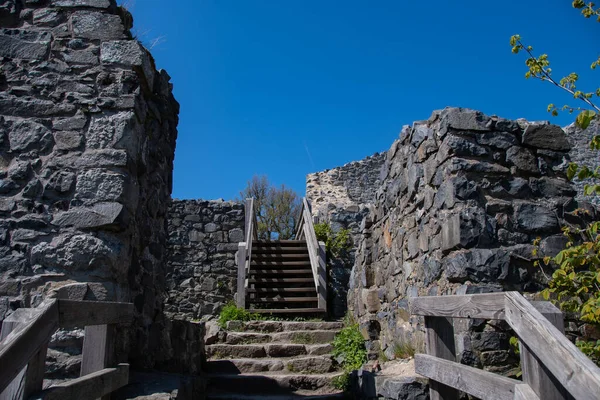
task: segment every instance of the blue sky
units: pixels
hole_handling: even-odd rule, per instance
[[[549,53],[556,76],[576,71],[581,74],[581,87],[591,89],[600,79],[588,67],[597,55],[600,24],[582,18],[568,0],[527,1],[445,0],[416,1],[396,0],[142,0],[128,1],[138,37],[146,44],[159,37],[161,42],[152,49],[158,68],[166,69],[172,78],[175,96],[181,104],[179,131],[175,160],[173,198],[233,199],[254,174],[266,174],[274,184],[285,184],[304,195],[306,173],[332,168],[388,149],[404,125],[429,117],[432,111],[447,106],[467,107],[508,118],[551,119],[545,108],[549,102],[564,104],[570,97],[549,84],[525,79],[524,56],[510,54],[509,36],[518,33],[539,52]],[[565,126],[573,119],[567,115],[551,120]]]

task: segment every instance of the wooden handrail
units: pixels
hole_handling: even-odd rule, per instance
[[[540,399],[545,400],[564,399],[567,394],[578,400],[596,399],[600,390],[600,369],[563,335],[562,313],[549,302],[528,302],[518,291],[477,295],[421,297],[411,299],[409,308],[412,314],[425,316],[427,356],[415,356],[415,367],[418,372],[432,380],[430,395],[431,400],[456,398],[457,389],[483,399]],[[523,372],[523,381],[518,384],[502,379],[503,395],[495,393],[487,387],[494,381],[497,389],[500,381],[486,373],[477,372],[455,363],[454,336],[452,324],[448,318],[476,318],[505,320],[516,333],[520,341]]]
[[[295,238],[297,240],[305,239],[308,249],[310,262],[318,298],[318,307],[322,309],[326,309],[326,275],[325,252],[324,243],[318,241],[315,231],[310,206],[306,198],[303,198],[301,212],[299,220],[298,227]]]
[[[245,308],[245,300],[248,283],[247,276],[249,275],[251,262],[252,250],[252,244],[253,240],[258,240],[257,219],[254,209],[254,198],[247,198],[245,201],[245,242],[240,242],[238,245],[238,250],[236,260],[238,269],[237,278],[237,284],[236,305],[241,308]]]
[[[105,368],[110,358],[107,354],[112,350],[112,336],[100,335],[88,335],[88,328],[111,327],[118,323],[129,323],[133,316],[133,303],[85,301],[77,301],[62,299],[48,299],[35,309],[20,309],[6,319],[3,327],[0,347],[0,398],[23,399],[42,389],[44,367],[48,342],[57,328],[86,327],[84,339],[83,360],[90,360],[87,373],[92,373]],[[90,388],[94,388],[86,398],[95,399],[126,384],[128,375],[122,373],[123,368],[119,367],[120,374],[119,387],[113,379],[108,386],[101,384],[107,380],[100,377]],[[84,397],[74,396],[62,396],[58,398],[79,399]],[[75,380],[83,382],[88,378]],[[96,342],[101,339],[102,343]]]
[[[0,370],[0,391],[1,393],[29,362],[41,348],[48,341],[59,326],[58,300],[49,300],[38,309],[31,320],[9,333],[7,337],[0,343],[0,364],[2,367]]]

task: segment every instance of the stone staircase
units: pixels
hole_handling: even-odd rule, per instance
[[[317,307],[318,301],[306,240],[286,240],[274,241],[254,240],[252,244],[252,254],[248,279],[248,288],[246,292],[246,303],[249,310],[256,313],[298,315],[322,315],[327,311]]]
[[[332,385],[332,379],[343,374],[335,366],[331,356],[331,343],[336,333],[343,327],[341,322],[252,321],[244,323],[230,320],[226,330],[220,330],[212,342],[206,346],[208,360],[206,368],[207,386],[207,399],[270,399],[277,400],[302,398],[315,399],[340,399],[345,397]]]

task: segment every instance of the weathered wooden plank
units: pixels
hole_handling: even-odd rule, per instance
[[[246,242],[242,242],[238,244],[237,259],[237,287],[236,302],[237,306],[241,308],[245,308],[246,292],[245,294],[246,278]]]
[[[252,215],[254,211],[253,208],[253,198],[246,198],[245,203],[245,227],[246,243],[248,243],[252,238],[252,233],[251,228],[253,220],[253,219]]]
[[[319,250],[319,256],[318,285],[317,289],[318,293],[318,307],[322,309],[327,309],[327,278],[326,255],[326,246],[323,241],[318,242]]]
[[[311,233],[311,227],[307,220],[307,215],[304,218],[304,229],[311,267],[313,275],[313,280],[315,284],[315,289],[318,290],[318,270],[319,266],[318,253],[318,245],[316,241],[316,237],[314,233],[314,228]]]
[[[2,332],[0,334],[0,341],[5,339],[9,333],[25,326],[29,321],[33,319],[35,315],[39,314],[40,310],[32,308],[20,308],[4,320]],[[19,373],[0,394],[0,400],[20,400],[24,398],[24,392],[27,367],[24,367]]]
[[[506,292],[505,318],[518,336],[526,345],[533,354],[576,400],[597,399],[600,392],[600,369],[588,358],[582,353],[550,322],[518,292]]]
[[[432,356],[418,353],[415,357],[415,371],[433,381],[436,381],[453,388],[464,392],[483,400],[514,400],[515,386],[523,382],[511,379],[489,372]],[[448,397],[440,397],[444,400]]]
[[[520,342],[520,353],[523,382],[528,385],[539,398],[546,400],[565,400],[571,398],[563,387],[557,380],[535,356],[523,342]],[[539,311],[547,320],[559,330],[561,334],[564,334],[564,320],[562,312],[550,302],[541,301],[531,302],[535,309]]]
[[[252,259],[252,243],[254,238],[255,232],[257,228],[255,223],[256,221],[256,216],[254,210],[254,198],[250,198],[246,200],[246,223],[245,227],[246,231],[246,258],[248,261],[244,264],[247,268],[246,272],[248,272],[248,266]]]
[[[426,344],[426,350],[427,354],[433,357],[446,360],[450,362],[454,362],[456,358],[456,353],[455,346],[453,325],[450,319],[443,317],[439,317],[425,316]],[[453,388],[437,380],[430,382],[430,400],[454,400],[458,399],[458,392]]]
[[[80,375],[81,377],[104,369],[108,367],[113,367],[115,358],[114,349],[114,341],[115,329],[114,325],[91,325],[85,327],[84,339]],[[101,400],[110,400],[110,396],[103,396]]]
[[[515,391],[514,400],[540,400],[540,397],[538,397],[530,386],[526,384],[518,384],[516,385],[515,386]]]
[[[58,327],[58,304],[56,299],[46,301],[43,305],[39,307],[40,311],[27,323],[8,334],[6,338],[0,343],[0,380],[0,390],[4,390],[7,386],[22,370],[47,344],[51,336]]]
[[[497,293],[463,295],[429,296],[417,297],[410,299],[409,306],[410,313],[414,315],[465,318],[498,319],[504,319],[504,292]]]
[[[45,390],[35,397],[35,399],[54,400],[74,399],[81,400],[92,400],[101,396],[105,396],[118,389],[128,384],[129,378],[129,364],[120,364],[115,368],[107,368],[51,387]]]
[[[80,301],[61,299],[58,302],[59,321],[60,327],[68,329],[78,327],[84,327],[90,325],[119,324],[131,324],[133,317],[133,303],[110,302],[90,301]]]
[[[80,376],[84,376],[91,373],[107,368],[114,359],[113,349],[114,327],[106,325],[92,325],[85,327]]]

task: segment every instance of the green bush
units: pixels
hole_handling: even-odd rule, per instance
[[[347,389],[350,383],[350,372],[357,370],[367,361],[367,353],[363,337],[359,330],[359,325],[350,318],[346,317],[346,325],[335,337],[333,343],[333,354],[337,359],[341,359],[341,366],[346,373],[333,381],[335,387],[341,390]]]
[[[253,314],[242,308],[237,307],[234,302],[228,302],[223,308],[220,313],[218,323],[221,328],[226,328],[227,322],[230,321],[249,321],[255,319],[257,314]]]
[[[345,252],[351,250],[350,235],[350,229],[342,229],[335,233],[329,224],[325,223],[319,223],[314,225],[315,233],[318,241],[324,241],[326,248],[326,254],[328,259],[333,258],[338,258]]]

